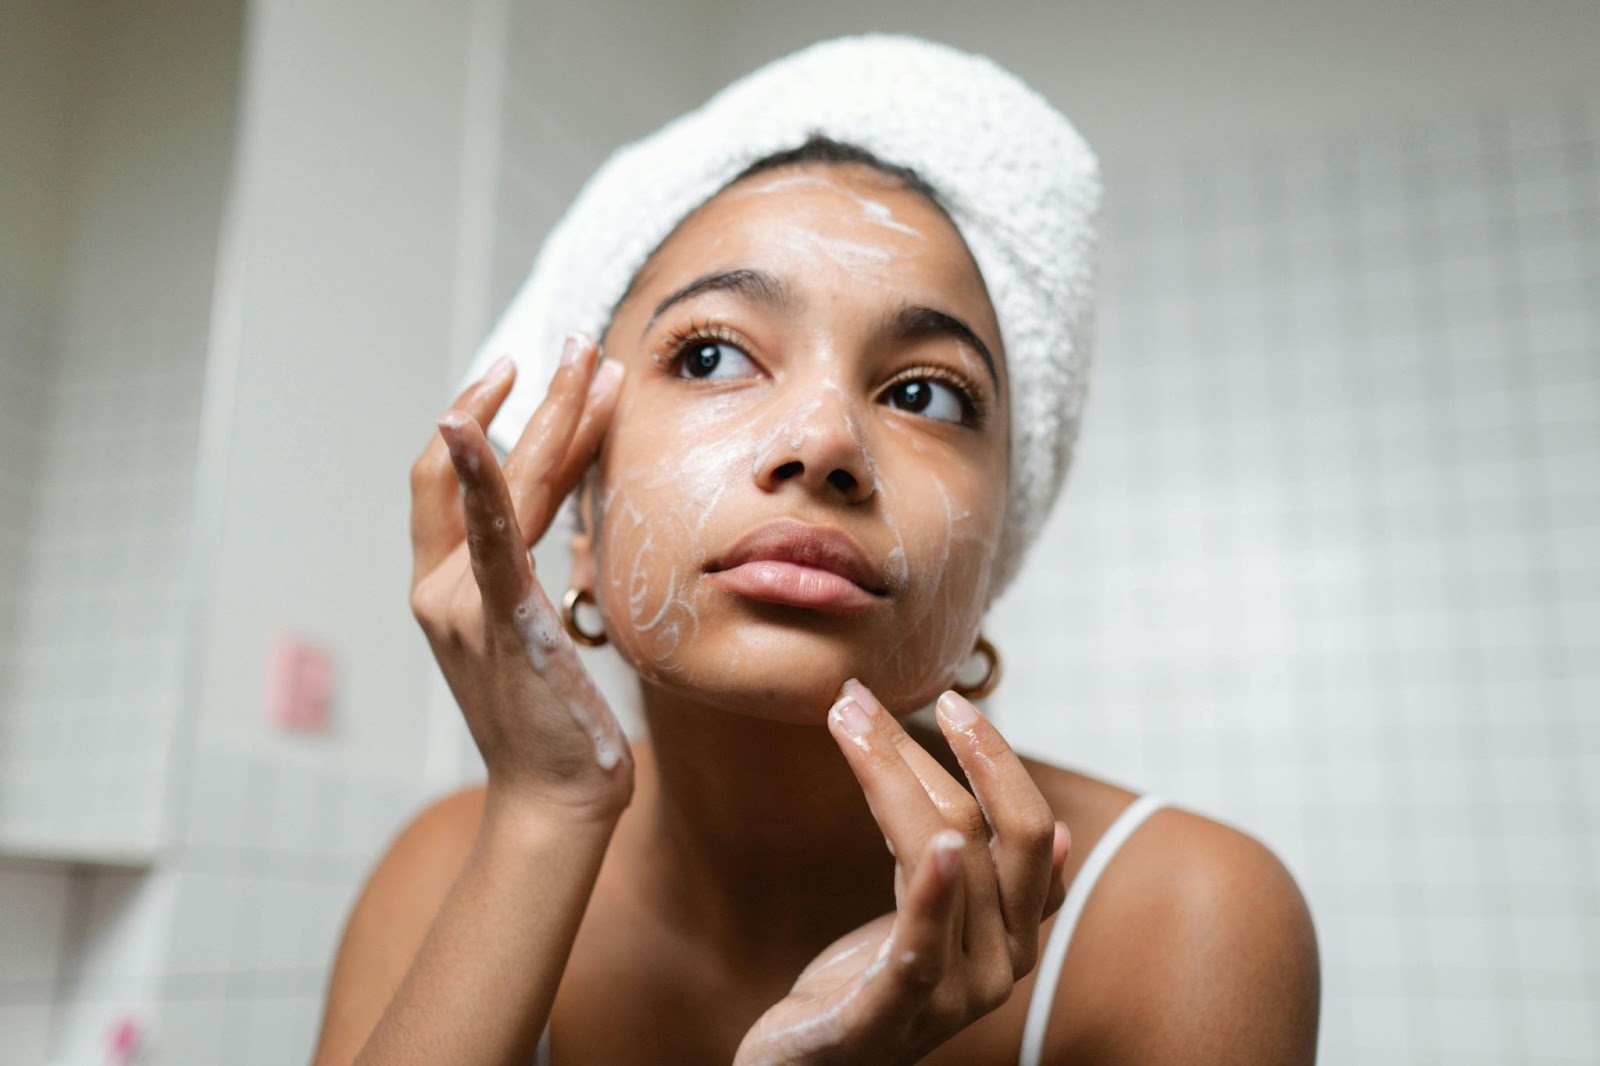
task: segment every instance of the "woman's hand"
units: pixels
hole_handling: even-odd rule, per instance
[[[802,972],[788,996],[766,1012],[742,1041],[735,1065],[810,1063],[911,1064],[1010,997],[1014,983],[1036,965],[1040,923],[1059,907],[1066,893],[1061,874],[1071,839],[1008,744],[971,703],[949,692],[938,703],[939,723],[975,792],[970,795],[886,712],[865,686],[851,680],[829,715],[829,728],[843,750],[896,859],[896,909],[836,941]]]
[[[535,578],[530,552],[595,456],[615,407],[623,368],[614,361],[601,362],[593,339],[570,337],[547,394],[501,468],[483,432],[509,393],[516,370],[505,358],[457,399],[438,421],[439,432],[413,467],[411,527],[414,557],[411,604],[488,767],[486,814],[554,802],[572,807],[582,817],[619,815],[633,795],[633,759],[625,734],[579,660],[557,612]]]

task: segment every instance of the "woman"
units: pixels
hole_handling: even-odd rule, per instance
[[[413,471],[414,606],[488,767],[487,782],[434,803],[400,833],[355,906],[335,966],[316,1063],[1291,1063],[1314,1059],[1318,988],[1315,937],[1300,892],[1270,851],[1241,833],[1086,775],[1017,756],[972,702],[950,689],[975,646],[984,609],[1013,573],[1061,482],[1081,396],[1092,273],[1094,163],[1063,118],[987,61],[907,38],[870,37],[822,44],[765,69],[606,165],[553,235],[508,320],[528,337],[601,306],[600,340],[572,337],[532,418],[525,376],[503,359],[460,395]],[[612,642],[639,676],[647,736],[627,739],[578,660],[572,640]],[[528,559],[570,492],[575,500],[572,586],[556,609]],[[899,719],[935,702],[937,729]],[[484,431],[509,441],[519,431],[502,467]]]

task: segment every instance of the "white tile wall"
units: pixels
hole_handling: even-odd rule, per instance
[[[0,708],[6,707],[14,684],[16,639],[20,621],[24,552],[34,520],[34,503],[38,489],[37,467],[42,418],[40,411],[45,380],[53,358],[54,312],[47,302],[27,289],[0,276]],[[16,731],[9,717],[0,709],[0,752],[7,748]],[[0,809],[4,806],[4,792],[0,792]]]
[[[159,845],[170,733],[177,709],[185,564],[196,454],[199,389],[208,312],[200,305],[142,303],[131,307],[75,310],[57,328],[49,371],[36,385],[33,412],[38,424],[28,532],[7,554],[18,561],[17,608],[4,721],[8,736],[0,760],[5,802],[0,804],[0,839],[46,842],[52,851],[149,853]]]
[[[324,749],[299,750],[203,739],[195,753],[196,772],[183,803],[182,838],[169,861],[177,919],[160,953],[160,991],[150,1017],[154,1062],[183,1063],[234,1060],[276,1063],[308,1060],[320,1021],[325,985],[348,911],[377,858],[424,801],[418,774],[390,767],[357,765]]]
[[[0,859],[0,1063],[30,1066],[52,1063],[100,1066],[109,1029],[122,1017],[134,1017],[145,1031],[146,1063],[168,1066],[206,1066],[220,1062],[288,1063],[308,1061],[320,1022],[325,986],[344,923],[371,866],[424,801],[417,773],[351,763],[323,751],[299,751],[203,741],[195,751],[196,774],[183,802],[180,836],[156,870],[133,870]]]
[[[1600,104],[1574,98],[1386,130],[1299,140],[1109,174],[1101,337],[1078,461],[1029,574],[991,620],[1009,675],[995,702],[1019,746],[1243,826],[1273,847],[1301,880],[1319,926],[1325,979],[1321,1061],[1373,1063],[1571,1063],[1600,1061],[1600,718],[1600,278]]]

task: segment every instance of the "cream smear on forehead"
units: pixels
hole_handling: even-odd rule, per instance
[[[778,193],[800,187],[824,188],[849,199],[857,205],[863,218],[876,225],[919,239],[925,238],[922,231],[898,218],[888,204],[862,195],[847,185],[826,174],[800,172],[772,178],[764,181],[737,186],[721,195],[729,199]]]

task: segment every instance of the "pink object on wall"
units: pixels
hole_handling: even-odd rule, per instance
[[[267,707],[269,718],[285,729],[308,731],[324,731],[328,725],[329,704],[334,682],[334,670],[330,656],[324,648],[308,639],[285,631],[273,639],[267,681]]]
[[[134,1061],[140,1050],[144,1033],[143,1023],[134,1015],[123,1015],[115,1024],[108,1035],[108,1066],[127,1066]]]

